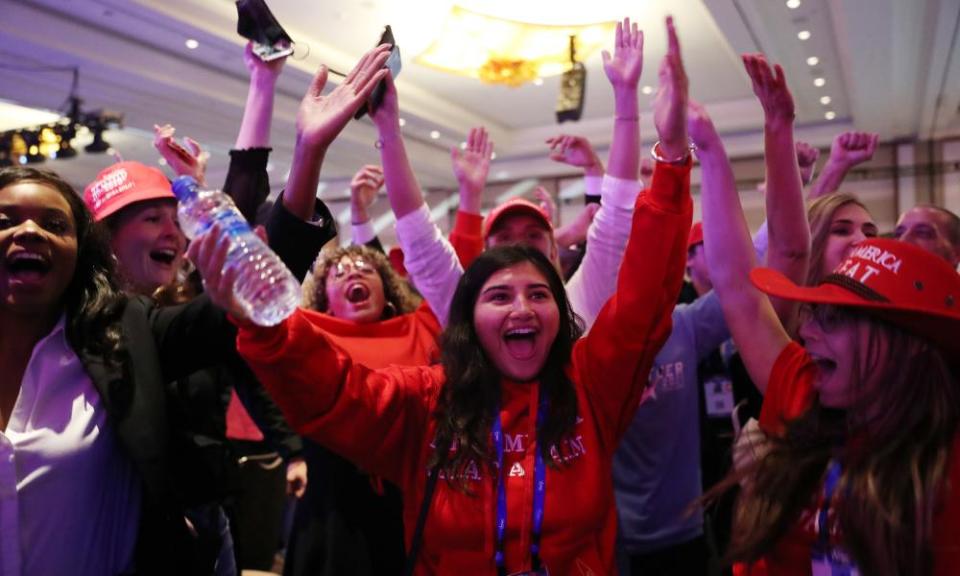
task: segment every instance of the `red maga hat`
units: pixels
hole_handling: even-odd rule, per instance
[[[696,245],[701,244],[704,242],[703,230],[702,226],[702,222],[697,222],[692,225],[689,233],[688,240],[688,250]]]
[[[528,214],[540,220],[551,233],[553,232],[553,226],[549,214],[546,213],[543,208],[532,202],[523,198],[513,198],[494,208],[488,215],[485,220],[483,225],[482,236],[485,241],[499,220],[508,215],[522,213]]]
[[[758,289],[773,296],[790,300],[858,308],[929,340],[943,350],[960,351],[960,275],[943,259],[914,245],[890,239],[872,238],[857,245],[843,263],[839,266],[816,287],[798,286],[779,272],[766,268],[756,268],[751,273],[751,280]]]
[[[169,181],[160,170],[135,161],[126,161],[112,165],[100,172],[94,181],[86,187],[83,196],[84,201],[93,214],[95,220],[100,221],[127,206],[141,201],[165,198],[176,200]]]

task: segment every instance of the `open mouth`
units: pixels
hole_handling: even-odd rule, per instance
[[[50,271],[51,265],[50,260],[39,254],[31,252],[21,251],[8,256],[5,261],[5,265],[11,278],[17,280],[25,282],[32,282],[40,280]]]
[[[353,304],[358,304],[367,301],[370,296],[370,290],[365,284],[358,282],[348,285],[345,296],[346,296],[347,301]]]
[[[160,249],[158,250],[154,250],[149,253],[149,257],[155,262],[162,265],[169,266],[173,264],[178,253],[173,249]]]
[[[835,370],[838,364],[833,360],[814,354],[809,354],[815,365],[816,365],[821,376],[827,375]]]
[[[510,328],[504,335],[504,340],[506,349],[511,356],[517,359],[528,359],[532,358],[536,350],[536,340],[538,332],[535,328],[529,327]]]

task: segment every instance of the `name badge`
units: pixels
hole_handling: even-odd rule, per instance
[[[733,411],[735,406],[732,381],[727,378],[722,376],[715,376],[710,378],[703,383],[706,413],[711,418],[729,418]]]
[[[825,553],[816,549],[811,555],[812,576],[860,576],[860,573],[852,559],[845,553],[841,550],[834,548]]]

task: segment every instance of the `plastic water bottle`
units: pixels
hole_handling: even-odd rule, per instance
[[[263,326],[277,325],[295,311],[301,300],[301,289],[296,279],[275,253],[256,236],[230,197],[218,190],[202,189],[195,179],[189,176],[181,176],[173,182],[173,191],[179,201],[178,211],[180,226],[188,238],[193,239],[203,234],[216,223],[230,239],[225,268],[237,268],[238,272],[233,289],[233,293],[253,323]]]

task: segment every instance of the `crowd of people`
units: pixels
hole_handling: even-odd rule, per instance
[[[842,189],[846,173],[875,154],[878,136],[855,132],[836,135],[824,168],[814,175],[818,150],[794,139],[795,105],[782,68],[756,53],[742,57],[764,115],[765,222],[751,238],[725,147],[704,107],[691,99],[678,35],[670,18],[652,111],[657,143],[642,151],[638,89],[643,66],[643,31],[624,18],[602,63],[614,100],[613,131],[606,165],[585,138],[562,134],[545,142],[545,155],[583,170],[586,190],[582,212],[561,228],[548,191],[481,210],[494,144],[483,126],[471,130],[465,148],[451,153],[460,204],[449,238],[432,220],[400,130],[400,95],[385,64],[390,47],[374,48],[330,91],[322,66],[300,104],[293,164],[281,196],[270,202],[267,169],[274,91],[284,59],[264,62],[245,49],[251,87],[223,190],[302,284],[302,306],[276,326],[256,326],[236,299],[229,235],[217,225],[189,243],[180,229],[170,180],[159,170],[133,161],[111,165],[80,192],[54,173],[21,166],[0,169],[0,543],[0,575],[237,574],[244,569],[269,570],[282,540],[284,574],[697,575],[960,574],[960,256],[960,218],[941,206],[919,205],[901,215],[893,232],[883,235],[864,203]],[[326,151],[381,82],[384,100],[372,114],[381,165],[360,167],[351,184],[351,246],[338,247],[336,221],[316,193]],[[175,173],[204,181],[206,153],[191,139],[179,145],[172,125],[157,125],[155,145]],[[397,246],[386,249],[375,234],[368,212],[383,186],[396,219]],[[694,223],[690,178],[695,161],[700,165],[702,222]],[[292,527],[282,527],[285,492],[296,501]]]

